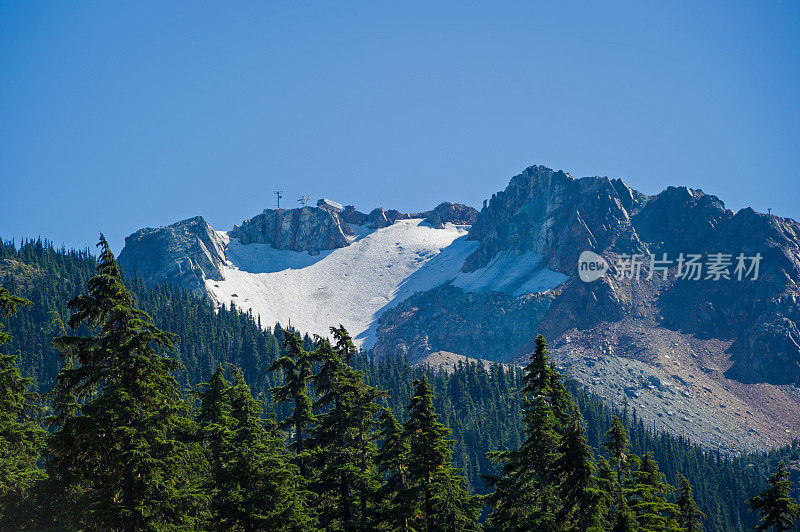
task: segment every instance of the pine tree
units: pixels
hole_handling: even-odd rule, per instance
[[[612,416],[611,426],[605,435],[603,446],[609,454],[610,460],[607,473],[602,476],[606,478],[607,489],[611,504],[611,511],[608,516],[609,523],[614,531],[620,531],[635,530],[638,526],[634,514],[628,505],[625,489],[630,471],[630,457],[628,453],[630,445],[629,434],[617,416]]]
[[[378,493],[380,504],[380,508],[377,514],[380,522],[388,530],[398,530],[402,532],[407,532],[414,515],[413,496],[409,489],[408,471],[409,447],[408,440],[396,418],[389,409],[385,409],[380,413],[381,429],[377,437],[383,442],[377,453],[375,461],[378,469],[386,478]]]
[[[36,465],[46,434],[39,424],[38,419],[41,410],[38,396],[29,391],[31,379],[22,378],[16,366],[16,356],[0,354],[0,528],[10,527],[24,517],[18,514],[23,511],[23,501],[30,495],[32,486],[43,477],[43,473]],[[17,306],[31,304],[27,300],[10,294],[5,288],[0,287],[0,314],[8,316],[15,316]],[[0,323],[0,346],[12,339]]]
[[[211,495],[210,524],[217,530],[239,529],[247,531],[264,530],[297,530],[309,528],[313,523],[306,505],[307,495],[297,467],[291,463],[291,453],[286,449],[282,436],[274,422],[265,423],[262,417],[262,404],[254,399],[241,371],[233,366],[234,380],[232,384],[225,379],[223,367],[218,366],[208,383],[198,385],[196,395],[201,400],[197,420],[211,470],[205,487]]]
[[[284,331],[284,347],[288,349],[289,354],[278,359],[272,364],[268,371],[272,372],[281,369],[284,376],[284,383],[280,386],[272,388],[271,392],[274,402],[280,404],[289,402],[293,404],[292,414],[279,422],[279,427],[283,429],[289,428],[293,430],[293,438],[289,448],[295,452],[295,460],[304,479],[308,480],[311,476],[307,464],[309,454],[304,441],[316,420],[312,410],[312,401],[308,394],[308,383],[312,376],[312,357],[303,349],[301,339],[290,331]]]
[[[318,339],[317,359],[321,364],[319,373],[313,377],[314,389],[318,399],[313,406],[321,412],[310,443],[314,445],[313,461],[317,475],[314,484],[315,490],[319,495],[320,521],[323,526],[350,529],[363,528],[371,516],[367,501],[373,498],[380,485],[381,479],[374,462],[376,451],[374,441],[377,437],[377,415],[381,408],[375,401],[387,394],[363,383],[363,373],[345,364],[344,359],[349,351],[349,336],[345,330],[331,328],[338,347],[335,351],[328,340]]]
[[[624,426],[617,416],[613,416],[610,429],[605,434],[606,439],[602,445],[608,452],[610,456],[612,466],[616,473],[618,483],[622,484],[623,475],[630,471],[628,459],[628,453],[630,446],[630,442],[628,433]]]
[[[357,351],[350,335],[346,330],[344,326],[340,324],[338,328],[334,327],[330,327],[330,333],[334,336],[335,344],[335,348],[346,365],[351,366]]]
[[[523,419],[526,440],[516,450],[491,453],[492,460],[503,464],[501,477],[490,477],[489,482],[497,489],[487,498],[494,509],[488,525],[499,530],[555,530],[558,522],[559,506],[557,492],[560,482],[555,468],[560,442],[558,418],[554,411],[553,402],[563,406],[565,402],[561,395],[560,378],[549,359],[546,340],[540,334],[536,339],[536,348],[524,370],[522,394],[524,402]]]
[[[644,532],[675,531],[680,528],[675,518],[678,513],[678,506],[667,501],[666,495],[672,492],[673,488],[664,481],[664,476],[659,470],[658,465],[651,453],[647,452],[639,461],[638,469],[633,472],[633,485],[626,492],[628,506],[634,513],[639,530]]]
[[[556,498],[557,480],[555,468],[559,438],[555,428],[556,422],[550,405],[543,395],[539,395],[526,405],[524,416],[526,439],[518,450],[495,453],[491,455],[494,460],[503,463],[502,475],[497,478],[491,478],[489,483],[497,488],[488,498],[493,508],[490,525],[499,530],[516,530],[521,531],[535,529],[544,531],[555,530],[557,522],[558,503]]]
[[[679,491],[679,495],[676,501],[678,508],[677,522],[687,532],[697,532],[702,530],[701,520],[706,517],[699,509],[693,498],[693,494],[691,486],[688,481],[683,475],[679,475],[680,486]]]
[[[254,399],[241,371],[234,367],[234,379],[230,391],[231,436],[226,449],[225,472],[221,489],[225,491],[227,501],[225,513],[229,523],[236,524],[247,532],[258,530],[308,530],[313,524],[307,505],[308,494],[298,468],[291,461],[291,453],[286,449],[282,436],[272,421],[266,425],[262,417],[262,404]]]
[[[594,475],[595,468],[592,450],[587,442],[582,419],[577,409],[573,409],[571,422],[566,428],[558,448],[559,457],[554,464],[555,473],[561,479],[557,492],[562,505],[557,517],[563,529],[581,531],[602,530],[602,517],[601,506],[605,496],[598,487],[598,482]]]
[[[204,443],[205,455],[210,467],[206,482],[206,491],[210,497],[211,522],[219,526],[225,525],[225,521],[223,509],[226,503],[227,491],[223,488],[225,472],[225,457],[231,436],[233,421],[230,414],[230,383],[225,379],[223,367],[219,365],[208,382],[197,385],[195,393],[200,402],[199,409],[196,416],[196,421],[198,425],[198,437]]]
[[[792,485],[788,473],[782,461],[775,472],[770,475],[767,490],[748,500],[751,509],[760,513],[761,522],[755,528],[759,530],[766,530],[772,527],[776,532],[780,532],[792,529],[800,514],[800,508],[791,494]]]
[[[101,250],[96,276],[88,282],[88,294],[75,297],[69,305],[73,312],[68,325],[74,329],[84,324],[93,332],[88,336],[60,336],[53,343],[69,361],[58,376],[54,405],[56,429],[49,440],[52,456],[51,468],[58,479],[76,482],[62,489],[79,495],[74,508],[81,512],[74,518],[85,526],[135,531],[163,527],[192,527],[199,522],[205,497],[199,487],[205,461],[198,445],[191,443],[196,429],[172,373],[180,367],[176,361],[158,353],[172,348],[174,336],[158,329],[147,314],[135,308],[130,293],[122,282],[120,271],[105,239],[101,236],[99,246]]]
[[[522,393],[531,396],[542,394],[548,399],[559,426],[563,427],[571,422],[571,412],[574,406],[572,399],[563,384],[563,376],[559,374],[555,365],[550,358],[547,340],[540,334],[535,339],[536,347],[524,369]]]
[[[414,381],[415,391],[408,408],[409,416],[404,426],[404,433],[410,447],[408,471],[409,489],[415,501],[415,506],[421,510],[418,527],[428,531],[441,530],[470,530],[475,528],[480,501],[478,497],[470,496],[465,489],[465,481],[452,467],[451,459],[453,440],[446,439],[452,432],[438,421],[439,417],[433,406],[433,396],[426,375]]]

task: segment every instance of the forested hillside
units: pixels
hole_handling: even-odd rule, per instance
[[[357,381],[356,373],[363,371],[363,385],[375,391],[374,403],[389,407],[400,424],[409,423],[409,404],[424,408],[425,390],[419,388],[420,377],[427,377],[432,405],[443,425],[452,430],[454,479],[459,469],[475,493],[484,494],[492,490],[485,478],[501,474],[501,464],[487,458],[488,453],[517,449],[524,443],[523,370],[496,365],[488,371],[476,364],[461,365],[452,375],[433,369],[411,367],[405,360],[389,360],[374,363],[366,353],[352,353],[347,365],[354,373],[341,367],[335,370]],[[287,367],[275,361],[297,360],[301,352],[319,352],[320,343],[307,336],[294,345],[283,346],[287,337],[279,324],[263,327],[258,318],[227,307],[216,309],[207,301],[165,285],[148,291],[138,279],[126,279],[136,305],[152,317],[155,327],[177,335],[174,350],[164,343],[158,351],[172,355],[183,367],[172,370],[180,388],[186,391],[203,382],[208,393],[215,378],[225,380],[216,368],[230,364],[242,371],[225,372],[232,381],[218,385],[245,402],[248,387],[284,427],[284,436],[297,437],[297,431],[288,423],[295,411],[292,401],[275,402],[274,390],[287,386]],[[0,283],[12,293],[30,300],[33,304],[20,307],[16,316],[1,319],[12,339],[0,348],[3,354],[18,355],[16,363],[24,377],[31,377],[33,391],[46,395],[58,382],[64,361],[51,341],[63,334],[72,311],[66,307],[69,300],[86,291],[87,282],[95,275],[96,261],[92,253],[54,248],[45,241],[24,242],[19,248],[8,242],[0,246]],[[800,459],[800,446],[752,456],[728,457],[701,450],[687,441],[649,431],[638,419],[634,410],[617,412],[630,435],[631,452],[641,457],[650,452],[669,483],[678,486],[680,473],[689,480],[700,510],[706,514],[705,530],[740,530],[752,528],[758,520],[745,501],[763,489],[768,475],[782,459],[788,463]],[[612,412],[595,396],[567,380],[566,386],[584,420],[586,440],[597,455],[612,458],[603,443],[612,424]],[[336,408],[325,402],[325,386],[311,391],[311,416]],[[320,373],[324,359],[308,362]],[[89,334],[89,329],[81,326],[69,334]],[[45,403],[45,414],[54,414],[52,403]],[[260,445],[276,445],[266,438]],[[380,443],[387,440],[385,430]]]

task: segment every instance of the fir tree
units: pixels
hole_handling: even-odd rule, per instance
[[[195,394],[200,402],[196,418],[199,439],[203,442],[206,458],[210,466],[210,470],[206,482],[206,491],[210,497],[211,522],[218,526],[225,526],[224,508],[226,504],[227,493],[224,486],[226,452],[231,436],[233,421],[230,414],[230,385],[224,376],[224,369],[219,365],[208,382],[197,385]]]
[[[676,501],[678,508],[677,522],[687,532],[697,532],[702,530],[701,520],[706,517],[704,513],[700,511],[693,498],[693,494],[691,486],[688,481],[683,475],[679,475],[679,480],[680,484],[679,491],[679,495]]]
[[[408,472],[409,444],[401,426],[389,409],[385,409],[380,413],[381,429],[377,437],[383,442],[377,453],[375,460],[377,468],[386,478],[378,493],[380,504],[380,508],[377,514],[382,525],[388,530],[398,530],[402,532],[407,532],[414,515],[413,496],[409,489]]]
[[[778,532],[792,529],[800,514],[800,508],[793,497],[791,497],[792,484],[789,478],[789,474],[785,467],[782,461],[775,472],[770,475],[767,489],[763,492],[747,501],[753,511],[758,511],[762,520],[755,528],[759,530],[767,530],[771,528]]]
[[[58,376],[54,407],[56,428],[50,439],[52,458],[50,466],[58,478],[76,483],[63,489],[79,496],[73,508],[81,512],[74,519],[86,526],[119,530],[141,530],[169,527],[192,527],[198,523],[205,500],[199,482],[205,462],[198,446],[191,443],[195,428],[172,372],[179,368],[179,363],[155,351],[172,349],[174,336],[158,329],[147,314],[135,308],[131,295],[122,282],[120,271],[106,241],[101,235],[99,246],[101,250],[96,276],[89,281],[87,294],[76,297],[69,303],[73,313],[69,321],[69,327],[87,326],[93,334],[87,336],[60,336],[53,343],[69,361]]]
[[[630,458],[628,454],[630,443],[628,432],[617,416],[612,416],[611,426],[605,435],[603,446],[609,454],[610,460],[608,472],[614,472],[606,477],[607,487],[611,504],[611,511],[608,516],[609,523],[614,531],[620,531],[634,530],[638,526],[634,514],[628,506],[625,489],[630,471]]]
[[[229,392],[231,405],[230,415],[232,419],[231,436],[226,451],[226,462],[223,486],[219,486],[225,492],[227,501],[225,513],[229,523],[237,524],[247,532],[258,530],[308,530],[313,524],[307,505],[308,493],[305,489],[303,480],[296,465],[291,463],[291,455],[285,446],[282,436],[272,421],[266,423],[262,418],[263,408],[261,402],[254,399],[241,371],[234,367],[234,380]]]
[[[36,466],[44,440],[45,434],[38,421],[40,410],[38,396],[29,391],[31,380],[22,378],[15,364],[17,356],[0,354],[0,528],[5,528],[22,519],[18,512],[23,511],[23,502],[29,495],[34,484],[43,477],[43,472]],[[5,288],[0,287],[0,313],[7,316],[15,316],[17,306],[31,304],[27,300],[10,294]],[[0,346],[12,339],[0,323]]]
[[[497,488],[488,498],[494,511],[491,517],[491,526],[499,530],[516,530],[521,531],[535,529],[544,531],[555,530],[557,522],[558,503],[556,498],[557,480],[555,468],[559,438],[555,428],[556,422],[550,405],[544,396],[540,395],[529,401],[525,408],[524,417],[526,439],[519,449],[492,454],[493,459],[503,464],[502,476],[490,479],[490,484]]]
[[[555,468],[560,441],[558,419],[554,412],[553,402],[563,405],[558,374],[550,362],[545,339],[540,334],[536,339],[536,348],[524,370],[522,394],[524,402],[523,419],[526,440],[515,450],[491,453],[490,457],[495,461],[503,464],[501,477],[490,477],[489,482],[497,489],[488,498],[493,510],[489,525],[498,530],[525,530],[536,529],[544,531],[556,529],[559,511],[557,496],[559,481]]]
[[[319,339],[316,357],[321,363],[319,372],[313,379],[315,392],[318,398],[314,406],[321,411],[311,442],[314,446],[314,463],[317,474],[314,485],[319,497],[320,521],[323,526],[349,529],[364,528],[369,518],[368,502],[378,490],[381,479],[374,465],[377,415],[381,408],[375,401],[387,394],[364,383],[362,373],[345,364],[344,359],[348,352],[349,335],[345,331],[331,328],[339,347],[336,351],[326,339]]]
[[[352,340],[352,338],[343,325],[340,324],[338,328],[334,327],[330,327],[330,333],[334,336],[335,348],[346,365],[351,366],[357,350]]]
[[[291,414],[279,422],[279,427],[284,429],[289,428],[293,430],[292,442],[289,447],[295,452],[295,459],[300,469],[301,475],[308,480],[310,475],[307,465],[309,454],[304,441],[308,432],[315,422],[315,417],[312,410],[312,401],[308,394],[308,384],[312,374],[312,358],[302,347],[301,339],[289,331],[284,331],[284,347],[288,349],[289,354],[278,359],[271,366],[268,371],[272,372],[281,369],[284,376],[284,383],[280,386],[272,388],[271,392],[274,402],[279,404],[291,402],[293,406]]]
[[[626,491],[627,501],[628,506],[635,515],[639,530],[644,532],[675,531],[680,528],[675,518],[678,512],[677,505],[667,502],[666,495],[672,492],[673,488],[664,481],[664,476],[659,470],[658,465],[651,453],[646,453],[639,462],[637,470],[633,472],[633,478],[632,487]]]
[[[623,475],[629,472],[628,453],[630,446],[630,442],[628,433],[624,426],[617,416],[613,416],[611,426],[605,435],[606,439],[602,445],[608,452],[610,456],[611,464],[616,473],[618,484],[622,484]]]
[[[410,448],[408,469],[409,489],[415,500],[415,506],[421,510],[421,518],[418,526],[428,531],[439,530],[469,530],[475,528],[480,500],[466,492],[464,479],[452,468],[451,459],[453,441],[447,439],[451,432],[439,420],[433,406],[433,396],[426,375],[414,381],[415,391],[408,408],[409,416],[404,426],[404,433]]]
[[[603,527],[601,506],[605,496],[598,487],[598,482],[594,475],[595,467],[591,448],[587,442],[582,419],[577,409],[573,409],[572,418],[563,435],[558,450],[559,457],[554,464],[555,471],[560,480],[557,492],[562,505],[557,517],[563,529],[582,531],[599,530]]]

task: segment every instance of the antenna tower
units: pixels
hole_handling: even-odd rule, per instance
[[[309,204],[310,198],[308,195],[303,195],[298,199],[298,203],[299,201],[303,207],[307,206]]]
[[[277,208],[280,209],[280,200],[283,196],[283,191],[281,190],[277,190],[273,192],[276,195],[277,199]]]

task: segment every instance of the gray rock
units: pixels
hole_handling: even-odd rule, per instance
[[[419,217],[424,218],[424,222],[435,228],[443,228],[445,223],[451,223],[457,225],[473,225],[478,215],[478,211],[472,207],[463,204],[443,202],[432,210],[418,215],[413,215],[414,218]]]
[[[240,227],[235,226],[230,233],[230,238],[236,238],[244,245],[253,243],[268,244],[277,249],[284,249],[296,251],[306,251],[312,254],[316,254],[323,250],[329,250],[349,246],[347,235],[352,233],[352,229],[333,210],[314,207],[304,207],[296,209],[269,209],[249,220],[245,220]]]
[[[225,243],[204,219],[199,216],[164,227],[141,229],[126,238],[124,247],[118,258],[119,263],[127,274],[141,277],[148,284],[168,283],[182,287],[201,295],[206,295],[204,279],[223,280],[221,268],[225,263]]]

